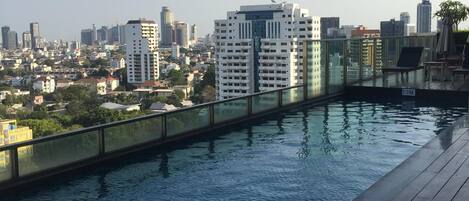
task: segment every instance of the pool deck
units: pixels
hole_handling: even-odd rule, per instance
[[[467,116],[457,121],[452,127],[448,128],[441,133],[386,175],[355,199],[357,201],[385,201],[389,200],[402,201],[438,200],[459,201],[465,201],[469,200],[469,120]]]

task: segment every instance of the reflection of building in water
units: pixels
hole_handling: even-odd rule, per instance
[[[32,130],[28,127],[18,127],[17,124],[16,120],[0,120],[0,128],[2,132],[0,135],[0,146],[2,146],[15,143],[29,140],[33,139]],[[9,160],[9,156],[8,154],[4,152],[0,152],[0,170],[1,172],[1,168],[6,168],[8,164],[7,163]],[[31,152],[31,147],[29,146],[25,146],[27,147],[22,147],[18,148],[18,155],[29,153]]]

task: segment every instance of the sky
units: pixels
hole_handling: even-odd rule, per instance
[[[124,24],[130,19],[146,18],[156,21],[159,25],[161,6],[168,6],[173,12],[177,20],[197,25],[200,37],[212,32],[215,19],[225,19],[227,11],[239,10],[239,5],[269,4],[272,0],[0,0],[1,9],[0,16],[0,26],[8,25],[19,34],[29,30],[29,22],[39,22],[41,34],[49,41],[58,39],[73,40],[80,40],[80,29],[90,28],[94,23],[98,27],[105,25]],[[307,8],[312,16],[340,16],[341,24],[364,25],[370,28],[379,28],[380,21],[387,20],[394,18],[398,19],[401,12],[409,12],[411,17],[411,23],[416,23],[416,6],[422,0],[294,0],[287,3],[298,3],[303,8]],[[438,7],[438,4],[444,0],[431,0],[434,13]],[[469,20],[461,24],[460,28],[469,28]],[[463,3],[469,6],[469,0],[459,0]],[[432,25],[436,30],[435,19]]]

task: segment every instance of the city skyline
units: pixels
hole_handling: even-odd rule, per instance
[[[200,37],[213,32],[213,20],[226,17],[226,11],[238,9],[240,5],[267,4],[272,2],[265,0],[241,0],[225,2],[213,0],[205,0],[201,3],[196,4],[191,2],[181,4],[182,0],[165,0],[159,1],[141,0],[144,2],[137,4],[125,0],[113,1],[107,0],[96,2],[88,0],[76,5],[72,10],[87,12],[70,12],[69,1],[58,2],[51,0],[45,0],[38,2],[30,2],[28,7],[21,6],[25,13],[32,13],[27,15],[20,15],[13,9],[8,9],[0,14],[0,26],[10,26],[11,30],[21,33],[29,30],[30,22],[39,22],[41,29],[41,35],[49,41],[63,39],[68,41],[75,40],[80,40],[80,30],[95,24],[100,26],[105,25],[124,24],[130,19],[146,18],[156,21],[159,25],[161,7],[168,6],[173,12],[176,19],[184,20],[189,24],[197,24]],[[398,0],[390,2],[380,2],[381,7],[386,9],[363,10],[363,7],[356,7],[357,4],[366,5],[376,2],[369,0],[360,0],[352,2],[337,0],[320,0],[313,2],[305,0],[289,1],[289,3],[297,3],[304,8],[309,10],[311,15],[325,17],[334,16],[341,17],[341,25],[364,25],[371,28],[379,28],[380,22],[394,18],[399,19],[400,12],[409,12],[411,19],[411,23],[416,24],[417,5],[422,0]],[[20,6],[22,2],[10,1],[3,4],[7,7],[15,8]],[[438,9],[438,4],[444,0],[433,0],[433,13]],[[459,25],[462,29],[469,28],[469,21]],[[436,18],[432,18],[432,30],[436,30]],[[200,11],[210,10],[212,12],[204,12],[204,15],[196,14]],[[107,9],[112,2],[113,8]],[[209,9],[213,7],[218,9]]]

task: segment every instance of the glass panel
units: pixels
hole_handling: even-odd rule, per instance
[[[0,152],[0,182],[5,181],[10,179],[12,175],[11,174],[11,166],[9,156],[9,151],[4,151]]]
[[[147,142],[161,138],[162,134],[162,116],[130,123],[117,126],[109,128],[106,128],[104,132],[105,136],[105,152],[112,151],[131,146]]]
[[[282,105],[286,105],[303,101],[304,94],[303,93],[303,87],[300,87],[296,88],[286,89],[282,91]]]
[[[271,92],[259,95],[256,95],[252,97],[252,113],[254,114],[266,111],[272,109],[279,107],[278,106],[278,92],[276,91],[272,92]]]
[[[18,149],[19,165],[19,175],[22,176],[44,170],[75,162],[97,156],[99,152],[98,141],[98,130],[90,132],[68,137],[63,138],[28,146],[20,147]]]
[[[247,109],[248,105],[248,101],[247,98],[243,98],[245,99],[241,99],[215,104],[214,107],[214,122],[217,123],[224,122],[230,120],[239,118],[245,116],[247,116],[248,112]]]
[[[327,55],[328,56],[329,64],[329,93],[335,93],[343,90],[344,88],[344,41],[330,41],[329,44],[329,51]]]
[[[347,40],[347,55],[350,56],[346,59],[347,69],[347,83],[353,83],[358,81],[360,77],[361,56],[361,40],[357,39],[353,39],[351,40]]]
[[[195,108],[174,113],[167,114],[167,118],[166,122],[167,126],[167,136],[172,136],[204,127],[209,126],[209,110],[208,106],[204,106],[206,107]]]
[[[325,94],[326,85],[325,84],[326,81],[325,76],[325,60],[320,58],[325,58],[326,54],[326,46],[324,41],[307,41],[307,62],[306,64],[307,70],[308,98],[312,98],[320,96]]]

